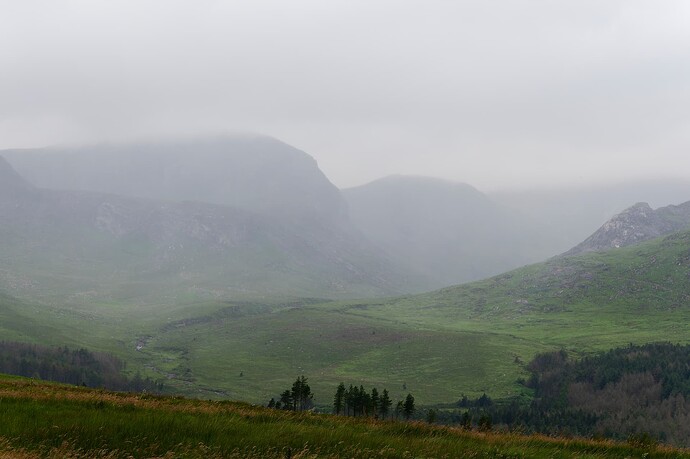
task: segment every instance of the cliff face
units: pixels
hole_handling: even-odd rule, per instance
[[[593,234],[580,244],[562,255],[566,256],[576,255],[583,253],[601,251],[628,246],[685,229],[690,227],[690,201],[677,206],[668,206],[654,210],[646,203],[637,203],[609,220]]]

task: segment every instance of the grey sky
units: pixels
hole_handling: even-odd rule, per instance
[[[262,1],[88,0],[0,1],[0,148],[229,131],[252,131],[275,136],[313,155],[329,178],[340,186],[356,185],[391,173],[414,173],[464,181],[483,189],[615,180],[645,176],[690,177],[690,2],[684,1],[424,0]]]

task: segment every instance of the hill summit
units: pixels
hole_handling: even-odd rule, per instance
[[[278,217],[336,222],[346,214],[346,205],[338,190],[324,175],[313,158],[306,153],[271,137],[254,135],[235,135],[192,139],[140,142],[124,144],[103,144],[89,146],[15,150],[0,151],[20,174],[39,187],[48,189],[91,191],[131,197],[170,201],[193,201],[230,206]]]

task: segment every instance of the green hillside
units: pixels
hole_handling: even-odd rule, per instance
[[[431,326],[452,330],[504,333],[544,345],[559,346],[578,351],[584,351],[607,348],[633,341],[672,340],[687,341],[690,291],[690,232],[682,232],[631,247],[573,257],[562,257],[509,272],[484,281],[448,288],[427,294],[402,298],[382,303],[348,308],[368,317],[392,317],[421,326]]]
[[[579,257],[557,259],[524,268],[487,280],[426,294],[387,300],[319,303],[311,302],[276,303],[272,306],[243,305],[209,306],[210,312],[152,331],[146,347],[139,353],[155,368],[188,388],[217,388],[230,397],[258,401],[267,400],[299,373],[311,376],[317,394],[327,397],[340,380],[390,387],[398,398],[406,389],[415,392],[423,403],[455,402],[461,394],[478,395],[485,391],[496,397],[514,395],[525,390],[515,381],[526,374],[523,363],[541,351],[564,348],[579,354],[627,344],[665,340],[687,342],[690,313],[683,305],[690,287],[690,233],[682,233],[635,247]]]
[[[525,365],[536,353],[563,348],[577,354],[610,349],[622,345],[657,341],[688,342],[690,313],[686,306],[690,283],[690,232],[686,232],[620,250],[559,259],[523,268],[483,281],[425,294],[391,299],[339,302],[277,298],[257,300],[133,304],[76,302],[72,304],[24,308],[41,312],[29,317],[38,327],[29,340],[46,344],[83,346],[93,350],[110,352],[129,363],[128,371],[142,370],[146,376],[164,379],[166,386],[189,395],[205,398],[230,398],[262,403],[277,395],[301,373],[310,378],[318,405],[328,405],[339,381],[388,388],[396,400],[411,391],[422,405],[455,402],[463,393],[474,397],[486,392],[497,398],[523,393],[526,389],[515,381],[527,375]]]
[[[280,411],[234,402],[213,402],[135,394],[115,393],[0,376],[0,458],[15,459],[40,457],[55,458],[95,458],[161,457],[216,458],[356,458],[365,457],[398,458],[486,457],[495,458],[543,458],[690,457],[686,451],[665,447],[640,447],[624,443],[470,431],[417,423],[399,422]]]

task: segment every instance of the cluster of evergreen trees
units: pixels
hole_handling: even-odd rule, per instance
[[[287,389],[281,393],[278,401],[273,398],[268,402],[268,408],[281,409],[295,411],[303,411],[311,409],[313,406],[313,394],[306,378],[303,374],[294,381],[291,389]]]
[[[456,404],[466,410],[440,414],[441,422],[482,425],[488,419],[512,429],[562,435],[567,434],[582,436],[602,436],[620,439],[647,437],[681,446],[690,446],[690,346],[665,343],[657,343],[638,346],[630,345],[578,360],[571,359],[564,350],[537,355],[527,366],[532,376],[523,384],[534,390],[535,397],[529,404],[519,400],[494,402],[486,395],[472,401],[464,397]]]
[[[386,388],[380,395],[376,388],[372,388],[370,393],[366,391],[362,385],[358,387],[351,384],[347,389],[342,381],[335,392],[333,406],[333,412],[338,415],[355,416],[371,416],[377,418],[385,419],[390,415],[394,414],[396,418],[403,416],[408,419],[415,413],[415,401],[412,395],[408,394],[404,401],[399,401],[396,406],[395,411],[391,414],[392,401]]]
[[[85,349],[70,349],[66,347],[52,347],[23,343],[2,341],[0,345],[0,373],[8,374],[77,385],[121,391],[139,391],[159,392],[163,391],[163,384],[148,378],[142,378],[138,372],[133,379],[129,379],[122,374],[125,367],[122,361],[111,355],[103,353],[91,352]]]
[[[398,401],[395,409],[391,411],[393,402],[386,388],[380,394],[376,388],[372,388],[371,392],[367,392],[363,386],[350,385],[347,389],[345,384],[341,382],[336,390],[333,401],[333,412],[338,415],[353,416],[368,416],[383,419],[391,417],[410,419],[416,411],[414,397],[409,393],[404,400]],[[278,399],[272,397],[267,404],[268,408],[296,411],[304,411],[313,408],[313,394],[306,378],[304,374],[296,379],[291,388],[282,392]]]

